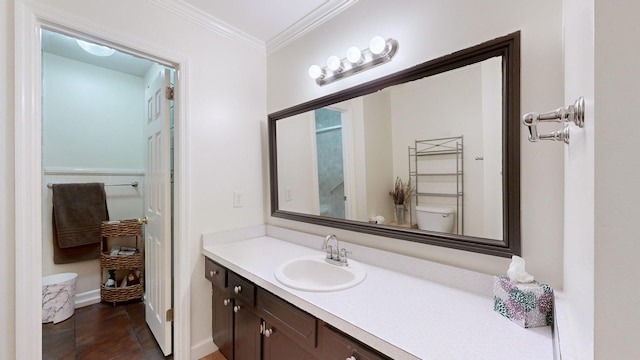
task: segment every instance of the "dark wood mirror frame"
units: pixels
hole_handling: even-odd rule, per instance
[[[521,254],[520,183],[520,31],[514,33],[432,60],[416,66],[360,85],[273,113],[268,116],[271,202],[271,215],[275,217],[381,236],[486,254],[505,257]],[[340,219],[280,210],[278,202],[277,143],[276,123],[278,120],[375,92],[387,87],[416,80],[475,63],[497,56],[502,57],[502,78],[503,100],[502,104],[503,200],[503,240],[495,240],[483,238],[382,225],[359,221]]]

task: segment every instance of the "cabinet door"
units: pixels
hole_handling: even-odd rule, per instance
[[[383,360],[390,359],[385,356],[376,352],[364,345],[325,325],[320,328],[320,338],[321,358],[324,360]]]
[[[266,331],[263,338],[263,348],[262,359],[265,360],[314,360],[316,358],[305,350],[285,334],[274,327],[267,322],[264,322],[264,327]]]
[[[233,310],[234,302],[232,297],[227,292],[222,290],[215,286],[212,286],[212,333],[213,341],[218,347],[220,351],[227,359],[232,360],[233,358],[233,325],[234,315]]]
[[[273,294],[259,287],[257,291],[256,309],[268,323],[278,328],[281,333],[285,333],[286,336],[297,342],[308,350],[313,351],[317,344],[317,322],[316,318]]]
[[[234,360],[260,360],[261,342],[261,338],[260,329],[261,321],[260,317],[251,310],[245,307],[243,303],[236,301],[236,305],[234,307],[235,314],[234,339]]]

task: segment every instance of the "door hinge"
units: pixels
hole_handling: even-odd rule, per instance
[[[167,100],[174,100],[174,87],[168,86],[165,90],[165,96]]]
[[[168,309],[166,312],[166,321],[169,322],[173,321],[174,319],[174,313],[173,309]]]

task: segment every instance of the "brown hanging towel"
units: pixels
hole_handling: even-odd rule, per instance
[[[100,230],[101,222],[108,220],[108,214],[105,191],[103,183],[77,183],[73,184],[53,184],[53,214],[52,219],[53,225],[54,263],[59,264],[83,261],[98,258],[100,253],[100,243],[101,239]]]

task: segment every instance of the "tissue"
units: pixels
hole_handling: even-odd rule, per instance
[[[493,292],[494,294],[494,311],[507,318],[524,328],[552,325],[553,321],[553,289],[548,285],[534,281],[534,277],[525,271],[525,261],[520,257],[514,255],[506,275],[494,276]]]
[[[528,274],[525,270],[525,260],[519,256],[513,255],[512,257],[512,261],[507,271],[507,275],[512,282],[525,283],[530,283],[534,281],[534,276]]]
[[[379,215],[370,218],[369,223],[376,224],[384,224],[385,219],[383,216]]]

